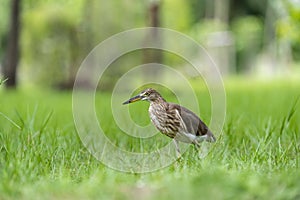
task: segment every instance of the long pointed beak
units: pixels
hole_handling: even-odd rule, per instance
[[[142,97],[139,95],[136,96],[131,98],[123,103],[123,105],[135,102],[141,100]]]

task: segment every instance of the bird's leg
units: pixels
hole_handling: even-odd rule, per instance
[[[198,136],[195,140],[194,139],[192,143],[193,143],[195,148],[199,153],[201,150],[201,144],[205,141],[206,137],[207,136]]]
[[[199,150],[201,148],[201,144],[197,141],[194,141],[193,143],[196,150]]]
[[[204,148],[203,145],[201,149],[201,145],[203,141],[204,140],[200,141],[202,140],[198,141],[200,140],[194,140],[193,142],[194,146],[197,151],[200,158],[204,158],[208,153],[208,151],[205,145],[204,144]]]
[[[176,153],[178,158],[181,157],[180,149],[179,148],[179,144],[177,140],[173,139],[175,145],[176,151]]]

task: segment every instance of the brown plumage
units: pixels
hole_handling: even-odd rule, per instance
[[[166,102],[164,98],[155,90],[151,88],[148,88],[136,96],[123,103],[123,104],[127,104],[141,100],[146,100],[150,102],[149,113],[151,121],[160,132],[169,137],[175,139],[175,143],[178,151],[179,151],[177,142],[180,141],[182,142],[195,144],[197,146],[203,141],[214,142],[216,141],[215,137],[205,124],[196,114],[186,108],[181,106],[177,104],[171,103]]]

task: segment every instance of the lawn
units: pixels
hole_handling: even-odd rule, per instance
[[[74,125],[72,110],[72,93],[46,90],[38,90],[20,89],[16,91],[10,91],[0,90],[0,199],[300,199],[300,172],[299,168],[300,156],[300,101],[295,103],[300,94],[300,80],[248,80],[237,79],[225,81],[227,109],[223,132],[217,135],[218,141],[210,146],[209,154],[204,158],[200,158],[197,151],[191,146],[183,155],[182,159],[163,169],[150,173],[124,173],[108,168],[92,156],[81,142]],[[109,110],[109,102],[110,94],[98,93],[97,98],[104,100],[107,104],[96,105],[100,110],[103,105],[107,109],[97,114],[102,123],[105,132],[113,139],[117,140],[118,145],[133,149],[139,149],[140,143],[132,139],[122,140],[122,132],[115,134],[119,130]],[[150,122],[146,109],[147,103],[140,103],[129,107],[135,121],[141,124]],[[209,121],[210,116],[209,97],[203,89],[199,88],[200,105],[203,121]],[[159,135],[157,139],[161,144],[169,140],[166,137]],[[152,140],[150,144],[145,144],[146,148],[152,148],[156,140]],[[172,96],[164,95],[167,100],[175,100]]]

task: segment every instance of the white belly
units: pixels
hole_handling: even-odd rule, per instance
[[[176,140],[186,143],[193,143],[197,138],[198,137],[194,135],[189,133],[185,133],[179,132],[181,133],[177,133],[175,137]]]

